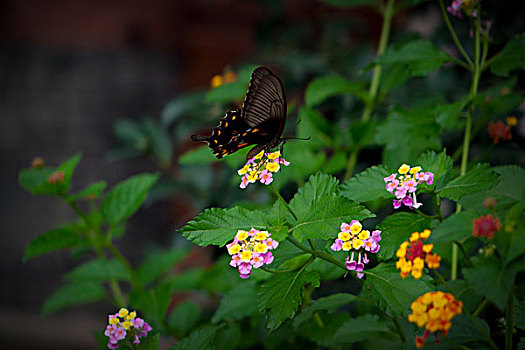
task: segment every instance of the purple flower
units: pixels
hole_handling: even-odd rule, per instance
[[[339,240],[341,239],[336,239],[334,243],[331,245],[331,249],[334,251],[340,251],[342,248],[343,241]]]
[[[368,264],[370,261],[368,257],[367,256],[366,251],[363,256],[363,262],[364,264]]]
[[[433,183],[434,178],[434,174],[430,172],[426,172],[425,175],[425,180],[427,185],[432,185]]]
[[[238,270],[240,274],[247,275],[249,275],[250,274],[252,269],[252,265],[248,263],[243,262],[238,266]]]
[[[119,347],[118,343],[114,343],[108,342],[108,344],[107,345],[109,349],[117,349]]]
[[[152,330],[152,327],[146,322],[144,322],[144,324],[143,329],[148,332]]]
[[[248,279],[250,276],[250,274],[242,274],[242,273],[238,276],[240,276],[240,278],[244,279]]]
[[[408,207],[412,208],[413,200],[408,196],[407,196],[403,198],[402,203]]]
[[[395,192],[395,196],[399,199],[403,199],[406,195],[407,190],[403,187],[398,187]]]
[[[267,264],[271,264],[273,262],[274,258],[273,254],[270,252],[268,252],[263,255],[264,257],[264,263]]]
[[[352,261],[347,260],[346,259],[345,264],[348,270],[356,270],[356,266],[357,264],[356,262],[352,260]]]
[[[364,273],[360,272],[357,273],[357,278],[362,279],[364,277]]]
[[[381,231],[379,230],[374,230],[372,233],[372,238],[376,241],[374,242],[378,242],[381,241],[382,237],[381,239]]]
[[[136,318],[132,321],[133,323],[133,327],[136,328],[143,328],[143,327],[145,323],[146,322],[142,319],[140,318]]]
[[[401,201],[396,199],[394,199],[393,202],[394,209],[397,209],[401,207]]]

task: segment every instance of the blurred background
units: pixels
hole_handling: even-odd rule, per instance
[[[258,1],[212,0],[145,0],[64,1],[5,0],[0,2],[0,152],[2,180],[0,184],[1,255],[0,260],[0,348],[79,349],[97,348],[92,332],[104,328],[108,304],[73,308],[51,316],[41,317],[38,311],[44,301],[61,282],[64,274],[77,264],[66,254],[51,254],[21,263],[25,248],[33,238],[63,221],[73,219],[73,213],[56,198],[32,196],[20,188],[17,181],[18,170],[29,166],[34,157],[41,155],[49,165],[56,165],[79,151],[84,154],[74,178],[74,190],[98,180],[105,180],[111,186],[134,173],[161,170],[165,178],[148,202],[129,223],[125,239],[116,244],[133,262],[141,259],[145,249],[174,244],[186,245],[174,232],[206,206],[225,206],[241,201],[239,193],[223,197],[213,195],[213,186],[229,186],[231,179],[218,177],[216,168],[195,164],[182,168],[178,162],[180,156],[194,147],[188,139],[192,132],[207,133],[224,113],[223,105],[203,108],[200,104],[213,76],[231,70],[235,72],[243,65],[269,65],[283,78],[291,106],[301,104],[307,82],[321,74],[337,72],[349,77],[366,78],[371,72],[362,70],[373,58],[381,27],[381,16],[368,7],[340,9],[316,0]],[[430,37],[451,47],[436,2],[424,2],[394,17],[392,38],[397,39],[413,36]],[[515,2],[487,2],[485,9],[494,20],[494,49],[498,49],[511,36],[524,30]],[[427,95],[453,97],[458,89],[468,88],[470,81],[451,67],[431,82]],[[213,253],[201,248],[190,254],[188,263],[208,264]],[[354,100],[335,101],[349,113],[355,111]],[[399,101],[410,101],[411,91],[396,92]],[[380,162],[380,151],[372,149],[364,153]],[[412,91],[418,91],[418,85],[429,82],[415,81]],[[518,76],[517,87],[523,87],[523,76]],[[191,101],[191,108],[183,107]]]

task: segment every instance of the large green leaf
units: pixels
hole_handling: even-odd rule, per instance
[[[160,276],[174,268],[176,263],[186,257],[187,251],[182,249],[172,249],[164,252],[156,252],[145,259],[145,261],[141,264],[137,270],[137,275],[144,286],[152,282]]]
[[[422,171],[426,172],[430,172],[434,174],[434,183],[438,189],[445,183],[447,182],[449,174],[452,170],[453,166],[453,162],[452,158],[446,155],[446,151],[444,150],[438,154],[433,151],[429,151],[421,155],[417,160],[416,164],[422,167]]]
[[[379,308],[392,315],[406,316],[409,312],[411,303],[418,297],[426,292],[431,291],[432,287],[428,282],[431,277],[425,276],[418,280],[409,276],[404,279],[400,276],[400,272],[396,268],[394,263],[383,263],[370,270],[365,270],[366,276],[366,282],[364,288],[366,288],[369,296],[376,304]]]
[[[36,257],[44,254],[63,249],[76,247],[84,242],[84,240],[77,232],[72,229],[67,227],[63,227],[49,231],[43,234],[38,236],[32,241],[30,243],[26,249],[24,257],[24,261],[30,258]]]
[[[311,302],[311,305],[306,307],[302,309],[301,313],[297,315],[294,319],[293,325],[296,330],[298,326],[307,321],[311,318],[314,313],[321,311],[325,311],[328,313],[332,313],[342,306],[346,305],[356,300],[356,296],[351,294],[345,293],[336,293],[338,294],[333,294],[327,297],[320,298]]]
[[[296,272],[283,273],[274,275],[261,286],[258,295],[258,304],[260,312],[266,313],[267,325],[268,329],[272,331],[279,327],[283,321],[294,316],[298,307],[302,301],[303,289],[304,285],[309,284],[317,288],[320,284],[318,273],[311,271],[306,271],[304,268]]]
[[[115,225],[133,215],[140,207],[146,198],[147,194],[151,188],[159,178],[159,174],[140,174],[131,177],[121,182],[108,192],[102,201],[101,208],[102,213],[106,221],[111,225]]]
[[[61,164],[55,168],[43,167],[45,168],[35,168],[23,169],[19,174],[19,182],[20,186],[32,194],[53,195],[64,193],[70,188],[73,173],[81,158],[81,153],[77,153],[76,155]],[[61,171],[64,173],[64,177],[63,181],[55,184],[48,183],[49,176],[56,171]]]
[[[380,336],[380,333],[385,333],[390,332],[388,325],[385,321],[380,320],[378,315],[364,314],[366,315],[355,317],[345,322],[337,331],[334,336],[334,341],[338,343],[350,343],[359,342],[371,337],[375,337]]]
[[[256,302],[257,298],[254,281],[247,281],[240,284],[229,292],[222,298],[218,307],[212,319],[212,321],[216,323],[224,320],[231,319],[238,320],[251,315],[258,311]]]
[[[505,46],[502,51],[497,54],[497,58],[492,62],[491,67],[491,71],[495,74],[505,76],[512,70],[518,68],[525,69],[525,58],[523,54],[523,49],[525,46],[525,32],[516,36],[509,41]]]
[[[384,260],[392,258],[402,242],[407,241],[413,232],[420,232],[431,227],[430,226],[431,220],[428,218],[410,213],[404,212],[400,212],[387,217],[382,222],[377,228],[382,231],[380,245],[380,249],[378,253],[378,257]]]
[[[40,311],[45,315],[54,313],[65,308],[102,300],[105,296],[104,288],[98,282],[90,281],[83,281],[81,282],[75,282],[67,284],[54,291],[46,300]]]
[[[69,196],[69,200],[88,199],[97,198],[101,196],[103,191],[106,187],[106,182],[104,181],[100,181],[91,184],[84,189],[76,193]]]
[[[176,306],[170,314],[168,318],[168,323],[180,336],[180,334],[184,335],[194,327],[198,321],[200,316],[200,309],[198,305],[194,302],[190,301],[186,301],[181,303]]]
[[[359,202],[366,202],[378,199],[389,198],[393,196],[386,190],[384,178],[392,174],[392,172],[384,166],[373,166],[354,176],[341,185],[341,194],[350,199]]]
[[[246,209],[238,207],[229,209],[215,208],[207,209],[181,229],[179,231],[182,235],[190,240],[194,243],[201,246],[214,245],[223,246],[234,238],[238,230],[250,230],[251,228],[262,229],[266,228],[268,224],[264,213],[259,211],[250,211]]]
[[[412,75],[413,76],[423,76],[431,72],[440,68],[444,62],[450,60],[450,56],[443,51],[436,48],[432,42],[425,40],[419,39],[407,43],[397,49],[389,48],[387,52],[378,59],[378,65],[389,66],[400,64],[406,64]]]
[[[443,186],[439,191],[439,195],[456,201],[467,195],[488,189],[496,185],[499,181],[499,176],[486,164],[476,164],[473,168],[468,171],[465,175],[457,177]]]
[[[364,84],[360,82],[358,83],[353,83],[344,78],[339,75],[330,75],[317,78],[311,82],[306,89],[305,98],[306,106],[311,107],[321,103],[328,98],[338,95],[349,93],[357,96],[362,99],[367,99],[367,93],[364,88]]]
[[[92,280],[101,282],[113,279],[128,281],[130,281],[131,277],[128,271],[120,261],[115,259],[96,259],[83,264],[73,270],[66,275],[67,278],[74,281]]]
[[[435,228],[434,228],[428,242],[436,243],[451,242],[457,240],[461,241],[471,236],[473,231],[473,220],[477,218],[482,214],[477,211],[468,210],[458,213],[454,213],[448,217]]]

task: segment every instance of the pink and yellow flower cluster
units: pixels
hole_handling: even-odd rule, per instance
[[[436,253],[432,253],[435,244],[422,244],[430,236],[431,231],[427,229],[420,233],[418,232],[413,232],[409,240],[402,243],[396,253],[396,255],[399,259],[396,263],[396,268],[401,270],[400,274],[403,279],[410,274],[416,279],[421,279],[423,270],[426,262],[428,268],[438,269],[440,265],[441,257]]]
[[[121,340],[127,339],[137,346],[140,342],[140,338],[147,336],[148,332],[152,330],[151,326],[141,318],[136,317],[136,311],[129,312],[126,308],[121,308],[118,313],[108,315],[108,324],[104,334],[109,337],[108,346],[109,349],[117,349],[119,346],[118,342]]]
[[[422,168],[420,166],[412,167],[404,163],[398,170],[398,172],[384,178],[386,185],[386,190],[395,195],[396,199],[393,200],[394,209],[400,208],[402,204],[412,209],[417,209],[423,204],[417,202],[416,197],[417,185],[424,183],[428,185],[432,185],[434,178],[434,174],[430,172],[422,172]]]
[[[266,264],[273,262],[274,258],[270,251],[278,247],[279,243],[271,238],[271,234],[267,231],[260,231],[253,228],[249,231],[241,230],[238,231],[233,241],[226,245],[228,252],[232,257],[230,265],[237,268],[241,278],[246,279],[250,276],[252,269],[261,267]]]
[[[242,168],[238,170],[238,174],[242,177],[240,187],[242,189],[246,188],[249,184],[258,181],[268,186],[273,180],[273,173],[279,171],[281,163],[282,164],[287,167],[291,163],[282,158],[279,150],[271,153],[266,153],[262,151],[254,157],[248,160],[246,164]]]
[[[375,253],[379,252],[380,246],[378,243],[381,239],[381,231],[376,230],[371,233],[367,230],[362,230],[362,224],[357,220],[353,220],[350,224],[342,222],[340,229],[342,231],[338,233],[338,237],[331,246],[331,249],[335,251],[348,251],[348,256],[345,261],[345,264],[348,270],[355,271],[357,272],[357,277],[361,279],[364,275],[363,272],[365,265],[370,261],[366,252]],[[358,257],[356,262],[354,256],[357,251]]]
[[[462,313],[463,302],[459,301],[451,294],[438,291],[436,292],[428,292],[418,298],[411,304],[412,314],[407,315],[409,322],[416,323],[418,327],[426,327],[423,336],[416,336],[415,340],[417,348],[422,348],[425,344],[426,340],[431,333],[435,334],[436,343],[439,343],[437,332],[440,332],[446,336],[452,325],[451,321],[454,316]]]

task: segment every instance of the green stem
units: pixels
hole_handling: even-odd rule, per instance
[[[288,204],[280,194],[275,188],[273,185],[270,185],[270,187],[277,197],[284,205],[294,218],[297,222],[298,218],[294,212]]]
[[[507,302],[506,315],[505,346],[505,350],[512,350],[513,334],[514,326],[513,315],[514,297],[513,299],[515,286],[516,285],[512,284],[508,298]]]
[[[474,266],[469,256],[460,241],[454,241],[454,243],[461,251],[466,260],[470,267],[474,267]]]
[[[433,203],[436,217],[438,218],[441,223],[444,219],[441,213],[440,206],[440,199],[438,194],[436,193],[435,192],[432,196]]]
[[[129,262],[116,248],[112,243],[113,242],[107,242],[106,246],[113,254],[117,260],[119,260],[126,269],[130,275],[131,279],[131,283],[133,287],[138,289],[142,289],[142,286],[140,280],[138,276]]]
[[[439,0],[440,7],[445,21],[453,40],[461,54],[465,59],[467,62],[470,69],[472,69],[473,65],[473,63],[471,59],[466,52],[463,47],[457,36],[455,31],[449,19],[444,5],[443,0]]]
[[[376,54],[376,58],[384,54],[389,40],[392,19],[394,15],[394,0],[389,0],[385,6],[382,2],[380,7],[383,18],[382,28],[379,42]],[[382,71],[382,68],[378,63],[374,68],[373,74],[361,120],[366,123],[369,120],[376,103]],[[351,154],[349,158],[344,178],[346,182],[351,177],[355,167],[360,150],[359,144]]]
[[[315,313],[314,314],[314,318],[316,322],[320,328],[324,328],[324,323],[320,317],[318,312],[317,312]]]
[[[476,309],[473,313],[473,316],[478,316],[483,310],[490,302],[489,299],[485,298],[484,299]]]
[[[328,253],[323,251],[315,250],[310,249],[304,246],[291,236],[287,236],[289,237],[285,238],[298,248],[310,254],[314,257],[318,257],[339,267],[345,270],[346,271],[348,271],[345,264],[337,259],[335,257]]]

